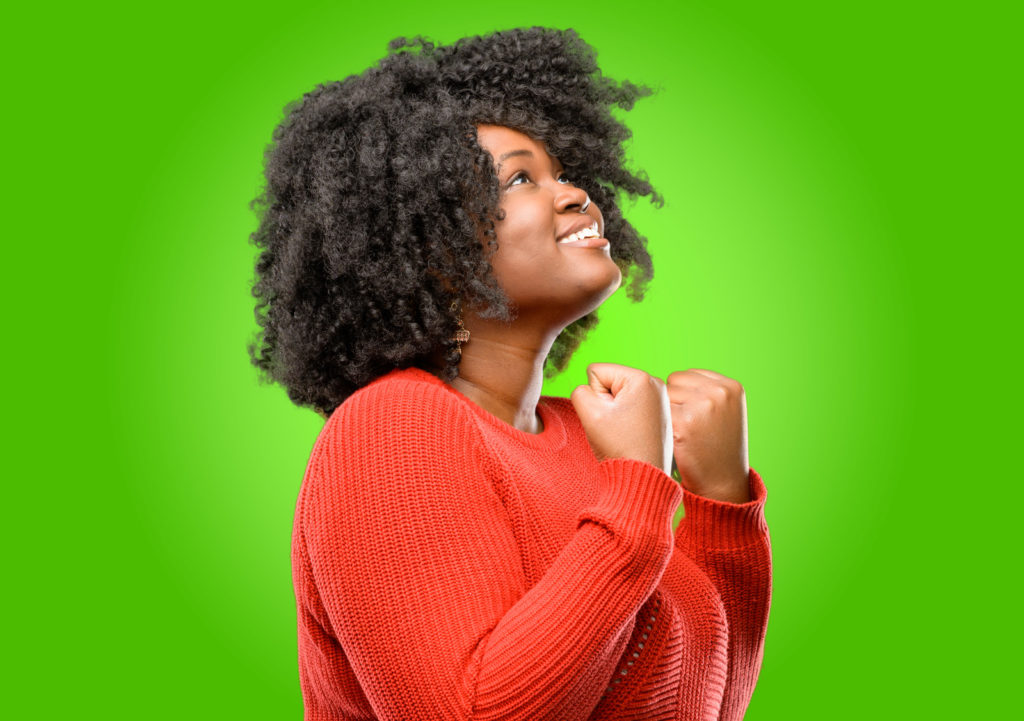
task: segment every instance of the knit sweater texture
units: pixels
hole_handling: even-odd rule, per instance
[[[764,513],[765,487],[757,471],[749,470],[751,501],[740,505],[697,496],[650,463],[627,459],[597,460],[569,399],[543,396],[537,406],[544,430],[532,435],[506,424],[427,371],[412,368],[390,372],[357,391],[334,411],[315,442],[297,501],[292,543],[293,578],[297,604],[299,676],[307,720],[541,720],[556,719],[741,720],[760,671],[771,593],[771,549]],[[686,515],[674,530],[671,519],[682,501]]]

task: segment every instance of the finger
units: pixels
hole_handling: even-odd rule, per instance
[[[594,394],[612,397],[612,387],[613,383],[606,368],[604,368],[605,364],[592,363],[587,366],[587,375],[589,387]]]
[[[697,372],[693,369],[689,369],[682,371],[676,371],[670,374],[667,378],[667,383],[669,386],[680,385],[698,385],[707,384],[709,380],[708,376]]]
[[[679,384],[665,386],[670,402],[674,404],[681,404],[700,396],[706,395],[706,387],[688,384],[685,385]]]
[[[648,375],[634,368],[610,363],[590,363],[587,368],[588,378],[591,386],[598,392],[615,395],[626,385],[630,378]]]
[[[741,383],[727,376],[703,369],[688,369],[690,370],[675,372],[669,376],[669,387],[689,387],[695,389],[701,389],[706,393],[712,391],[729,394],[744,394],[744,389]]]
[[[609,393],[605,392],[601,393],[597,392],[589,385],[584,384],[576,387],[570,395],[570,400],[580,419],[585,428],[590,428],[614,403],[614,397]]]
[[[669,406],[684,406],[695,399],[701,396],[701,392],[687,388],[682,388],[678,386],[668,386],[669,396]]]
[[[588,418],[596,408],[594,408],[599,396],[590,385],[579,385],[574,389],[570,395],[570,400],[581,420]]]
[[[700,386],[680,385],[671,386],[667,388],[670,405],[677,406],[710,402],[714,405],[723,407],[728,404],[734,404],[738,401],[744,402],[745,396],[740,387],[732,388],[728,384],[708,381],[707,385]]]
[[[577,385],[570,394],[570,399],[576,398],[577,396],[592,395],[594,391],[589,385],[585,384]]]
[[[722,374],[706,369],[689,369],[695,373],[700,374],[718,381],[730,381],[732,379]]]
[[[674,372],[668,376],[668,383],[670,384],[696,380],[699,381],[704,378],[708,378],[719,382],[732,381],[729,377],[713,371],[705,369],[686,369],[688,370]]]
[[[743,395],[745,392],[743,385],[735,379],[706,369],[692,369],[694,372],[710,379],[719,387],[723,389],[728,394],[738,394]]]

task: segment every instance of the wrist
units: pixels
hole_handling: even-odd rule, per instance
[[[677,530],[677,544],[689,553],[696,553],[701,549],[732,549],[763,542],[767,539],[767,526],[764,516],[766,489],[759,474],[752,467],[749,472],[750,502],[738,504],[720,501],[698,495],[685,488],[683,489],[685,516]]]
[[[749,503],[752,499],[750,494],[749,473],[739,482],[734,481],[722,483],[688,483],[686,479],[682,478],[677,469],[673,468],[672,477],[679,482],[688,492],[701,497],[717,501],[738,504]]]
[[[723,502],[732,503],[741,505],[750,502],[751,497],[748,489],[733,489],[724,491],[704,490],[694,490],[687,488],[690,492],[708,499]]]

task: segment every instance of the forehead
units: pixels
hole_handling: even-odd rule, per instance
[[[536,140],[517,130],[505,126],[481,124],[477,126],[478,143],[494,157],[495,162],[499,162],[501,156],[507,153],[519,150],[529,150],[536,158],[544,158],[548,156],[547,148],[543,142]]]

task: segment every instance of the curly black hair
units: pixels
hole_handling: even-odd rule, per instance
[[[341,81],[320,85],[287,107],[264,156],[266,186],[251,204],[261,220],[250,241],[261,250],[255,265],[256,320],[261,329],[248,349],[253,364],[271,381],[282,383],[293,403],[328,415],[355,390],[395,368],[424,367],[443,357],[442,377],[449,381],[457,375],[460,355],[454,340],[460,305],[466,304],[485,317],[511,319],[516,312],[492,275],[489,259],[496,249],[495,221],[500,219],[498,181],[491,155],[477,143],[476,124],[506,125],[542,142],[602,210],[613,258],[623,272],[629,298],[639,300],[654,272],[645,239],[621,216],[617,196],[649,196],[657,206],[663,203],[644,175],[626,170],[623,144],[632,133],[612,115],[613,105],[628,111],[650,88],[604,78],[596,63],[596,52],[573,31],[534,27],[465,38],[445,47],[420,37],[391,40],[388,54],[370,69]],[[593,312],[570,324],[554,343],[544,365],[547,378],[560,371],[598,318]]]

